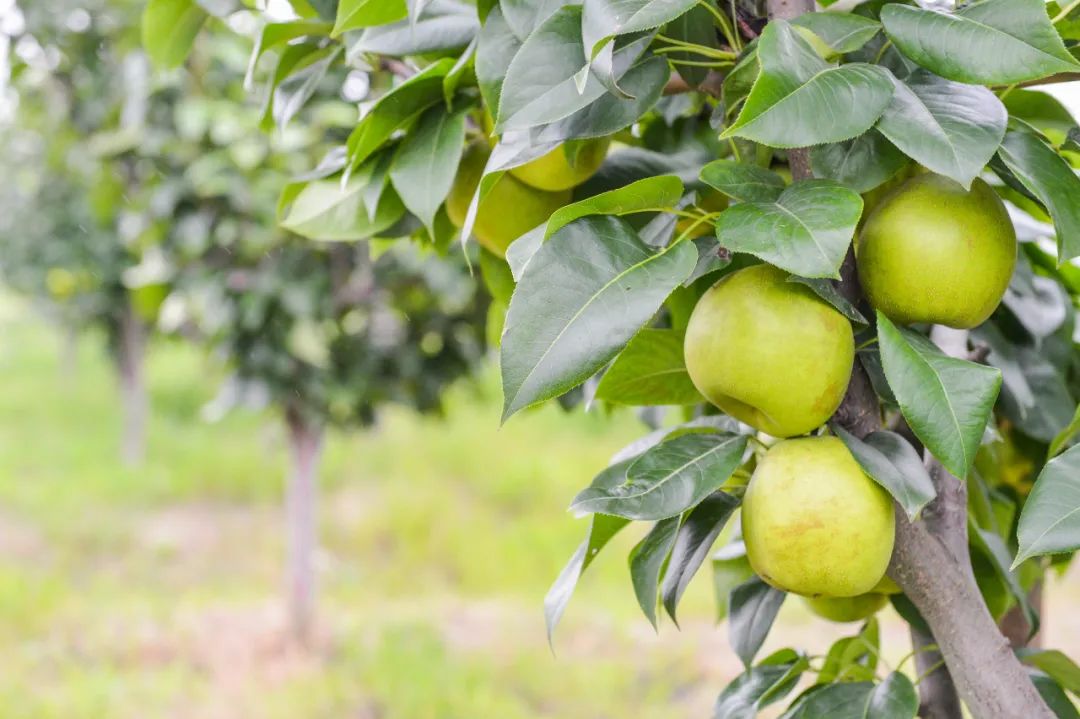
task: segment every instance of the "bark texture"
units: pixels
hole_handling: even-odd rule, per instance
[[[302,646],[310,646],[313,638],[316,595],[315,557],[317,548],[317,475],[322,443],[322,428],[306,419],[298,412],[291,408],[285,411],[292,465],[286,493],[287,555],[286,580],[286,599],[290,628],[294,640]]]

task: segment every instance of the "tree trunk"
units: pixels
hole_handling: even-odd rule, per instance
[[[916,652],[915,661],[917,676],[922,678],[919,685],[920,703],[918,715],[924,719],[962,719],[961,705],[952,678],[941,654],[935,647],[935,639],[914,626],[910,630],[913,648]]]
[[[286,599],[290,630],[293,638],[300,646],[309,647],[312,641],[316,592],[315,556],[317,547],[316,510],[317,476],[323,433],[322,428],[306,419],[293,407],[285,411],[292,465],[286,494],[287,550],[286,585]]]
[[[145,435],[148,412],[148,402],[145,384],[144,365],[146,339],[145,327],[128,301],[123,308],[119,325],[115,353],[122,404],[121,459],[125,465],[134,466],[141,462],[145,453]]]

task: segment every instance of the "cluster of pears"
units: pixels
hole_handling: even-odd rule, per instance
[[[837,621],[855,621],[876,612],[898,588],[885,575],[895,541],[893,503],[885,490],[866,475],[841,440],[829,436],[796,438],[822,426],[839,407],[847,388],[855,356],[853,330],[845,316],[803,284],[789,281],[788,273],[764,263],[730,272],[702,295],[691,316],[684,341],[685,365],[694,384],[707,399],[728,414],[766,434],[782,439],[760,459],[747,489],[742,508],[743,534],[751,566],[765,581],[781,589],[805,596],[816,613]],[[983,322],[1001,301],[1016,259],[1016,237],[1005,208],[991,188],[978,179],[968,191],[951,180],[931,174],[917,174],[874,201],[855,246],[858,274],[871,305],[898,323],[937,323],[965,329]]]
[[[594,175],[605,159],[611,138],[605,137],[575,142],[572,146],[562,144],[536,159],[511,169],[498,180],[479,204],[472,232],[481,245],[499,257],[503,257],[510,243],[546,220],[553,212],[571,201],[572,189]],[[475,194],[491,151],[491,143],[478,138],[466,148],[446,204],[447,213],[451,221],[459,228],[464,224],[472,199]],[[485,116],[486,130],[491,131],[490,116]]]

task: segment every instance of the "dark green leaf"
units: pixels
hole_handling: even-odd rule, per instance
[[[1080,255],[1080,202],[1075,201],[1080,195],[1080,179],[1066,161],[1044,142],[1033,134],[1021,131],[1010,131],[1006,135],[998,152],[998,156],[1019,181],[1045,205],[1054,221],[1057,234],[1059,264]]]
[[[563,207],[552,214],[547,223],[546,236],[549,237],[566,225],[582,217],[593,215],[621,215],[656,210],[676,205],[683,193],[683,183],[674,175],[664,175],[640,180],[615,190],[602,193]]]
[[[765,639],[786,596],[785,593],[770,586],[758,577],[753,577],[733,590],[730,604],[729,637],[732,647],[745,666],[749,667]]]
[[[1052,95],[1037,90],[1015,89],[1002,99],[1011,117],[1023,120],[1048,136],[1054,144],[1061,144],[1069,132],[1077,126],[1077,121],[1063,104]]]
[[[866,711],[869,700],[876,686],[870,682],[857,682],[830,684],[814,691],[807,695],[783,715],[783,719],[868,719]]]
[[[895,175],[907,162],[907,158],[901,151],[878,132],[872,129],[854,139],[843,142],[818,146],[811,149],[811,163],[816,176],[836,181],[861,193],[874,189]]]
[[[741,541],[733,541],[716,552],[712,558],[714,598],[717,606],[717,622],[722,621],[728,617],[731,594],[733,589],[755,575],[746,556],[745,544]]]
[[[508,312],[501,357],[504,398],[504,420],[518,410],[560,394],[582,382],[614,357],[658,309],[663,300],[693,271],[697,258],[693,244],[685,242],[658,253],[643,243],[625,221],[608,215],[581,218],[560,229],[538,249],[526,265]]]
[[[515,34],[523,41],[541,24],[562,7],[573,4],[581,4],[573,0],[501,0],[499,4],[506,19]]]
[[[658,598],[658,585],[674,545],[682,517],[677,515],[657,522],[650,531],[633,549],[629,557],[630,572],[635,595],[642,610],[655,629],[657,626],[656,610]]]
[[[818,685],[830,684],[837,681],[867,680],[874,679],[880,653],[880,627],[876,617],[870,617],[855,636],[841,638],[833,643],[826,655],[816,681]]]
[[[601,550],[615,534],[629,523],[627,519],[598,514],[591,518],[587,537],[578,548],[547,593],[544,600],[545,618],[549,644],[552,643],[554,631],[566,607],[581,576]]]
[[[442,106],[434,106],[425,113],[399,146],[389,170],[389,177],[405,206],[424,223],[431,233],[436,212],[450,191],[463,151],[465,135],[465,111],[448,114]]]
[[[805,285],[811,289],[814,293],[827,302],[854,323],[868,327],[868,322],[853,304],[846,299],[838,290],[835,284],[828,280],[817,278],[808,278],[795,275],[790,275],[787,281]]]
[[[919,699],[915,688],[911,681],[906,675],[894,671],[875,687],[869,698],[865,713],[866,719],[915,719],[919,706]]]
[[[715,160],[703,166],[700,173],[701,180],[728,196],[742,202],[775,202],[786,188],[786,184],[781,176],[767,169],[730,160]]]
[[[894,79],[895,89],[891,102],[878,122],[877,129],[898,148],[921,164],[937,173],[951,178],[968,188],[994,154],[1004,137],[1008,114],[1000,100],[989,89],[946,80],[924,70],[917,70],[902,81]]]
[[[1069,54],[1050,22],[1044,0],[981,0],[951,14],[894,3],[887,4],[881,11],[880,18],[890,39],[907,57],[944,78],[972,84],[1009,84],[1035,80],[1060,72],[1077,71],[1080,66]]]
[[[498,119],[501,92],[502,86],[508,67],[521,46],[521,42],[511,29],[497,4],[489,14],[479,33],[479,40],[475,61],[475,72],[484,103],[491,114],[493,121]]]
[[[654,329],[648,328],[641,331],[628,345],[604,374],[596,391],[596,399],[632,406],[645,405],[687,405],[704,401],[690,379],[686,369],[683,354],[683,336],[671,329]]]
[[[571,505],[571,510],[581,512],[599,512],[639,520],[658,520],[677,515],[696,505],[720,487],[741,463],[747,440],[745,436],[714,433],[693,433],[679,436],[646,450],[628,468],[624,482],[610,487],[597,480],[576,496]]]
[[[911,445],[900,435],[887,431],[875,431],[862,440],[836,425],[835,432],[844,442],[864,471],[875,481],[887,490],[904,509],[909,518],[913,521],[920,510],[936,496],[936,491],[919,455]]]
[[[613,37],[653,29],[677,18],[685,13],[696,4],[698,0],[585,0],[583,7],[582,22],[582,32],[585,54],[582,59],[592,59],[602,43]]]
[[[1080,714],[1059,685],[1049,676],[1039,671],[1029,670],[1029,675],[1039,693],[1058,719],[1080,719]]]
[[[1080,547],[1080,446],[1075,446],[1047,462],[1040,473],[1024,506],[1017,529],[1019,548],[1013,567],[1031,557],[1047,554],[1073,551]]]
[[[708,8],[698,3],[676,19],[669,22],[662,32],[664,36],[678,41],[690,43],[719,50],[720,44],[711,12]],[[708,76],[709,68],[689,65],[678,65],[678,74],[692,87],[698,87]],[[692,52],[672,52],[667,55],[672,61],[701,61],[701,56]],[[632,90],[626,89],[630,94],[634,94]],[[705,0],[711,4],[714,0]]]
[[[677,623],[676,613],[677,605],[690,581],[708,555],[714,542],[739,504],[739,500],[723,492],[715,492],[704,499],[689,512],[679,529],[664,578],[661,590],[664,606],[669,616]]]
[[[190,52],[196,37],[209,15],[205,10],[192,0],[148,0],[142,15],[141,31],[143,47],[155,65],[164,69],[170,69],[182,65]]]
[[[862,211],[862,200],[856,192],[830,180],[806,180],[792,185],[782,192],[775,202],[745,202],[734,205],[722,213],[717,220],[716,231],[720,244],[732,251],[752,254],[776,266],[803,277],[820,278],[839,278],[839,269],[849,246]]]
[[[946,356],[923,336],[909,330],[897,327],[879,311],[877,317],[880,352],[884,373],[904,415],[915,434],[955,477],[966,477],[1001,386],[1001,373],[997,369]]]
[[[761,71],[735,123],[728,128],[722,137],[735,135],[780,148],[800,147],[847,140],[863,133],[877,121],[888,104],[893,92],[892,80],[887,70],[860,62],[834,67],[825,62],[790,24],[782,20],[774,20],[768,24],[758,40],[757,51]],[[822,122],[821,117],[829,117],[829,122]],[[843,112],[837,113],[835,108],[844,108]]]
[[[1061,651],[1055,650],[1049,650],[1022,648],[1016,651],[1025,664],[1036,667],[1049,676],[1062,687],[1076,695],[1080,696],[1080,667]]]
[[[972,544],[982,552],[1000,578],[1004,582],[1013,598],[1018,604],[1030,629],[1030,637],[1038,631],[1041,618],[1029,601],[1027,592],[1021,585],[1019,578],[1010,568],[1012,556],[1002,537],[996,532],[979,528],[973,521],[969,519],[969,537]]]
[[[796,684],[800,675],[809,667],[808,660],[789,649],[780,651],[766,659],[756,666],[748,669],[729,684],[720,694],[714,707],[712,719],[755,719],[759,710],[785,697]]]

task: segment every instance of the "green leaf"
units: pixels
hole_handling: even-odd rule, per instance
[[[1053,219],[1057,235],[1059,265],[1080,255],[1080,202],[1075,201],[1080,195],[1080,178],[1064,159],[1043,141],[1031,133],[1020,131],[1011,131],[1006,134],[997,155],[1019,181],[1045,205]]]
[[[839,269],[850,244],[862,211],[862,200],[856,192],[830,180],[806,180],[792,185],[782,192],[775,202],[745,202],[734,205],[722,213],[717,220],[716,233],[721,245],[734,252],[746,252],[797,275],[814,278],[839,278]]]
[[[991,91],[985,88],[946,80],[924,70],[917,70],[902,81],[894,79],[895,89],[891,102],[878,122],[877,129],[901,150],[921,164],[939,174],[952,178],[967,189],[993,156],[1004,136],[1008,117],[1005,107]]]
[[[349,45],[347,56],[350,60],[365,52],[398,57],[463,49],[474,39],[480,27],[474,7],[456,0],[433,0],[429,8],[419,20],[413,17],[391,24],[365,28]]]
[[[480,257],[480,267],[483,280],[493,298],[507,306],[511,298],[516,283],[510,272],[510,268],[504,260],[488,250],[481,248]]]
[[[573,5],[561,8],[544,21],[524,42],[509,66],[502,86],[496,130],[500,133],[510,130],[521,130],[550,123],[567,117],[602,96],[606,91],[599,79],[590,73],[581,92],[575,82],[575,76],[584,66],[584,48],[581,32],[581,6]],[[631,43],[614,52],[613,73],[616,78],[622,77],[648,44],[646,40]]]
[[[394,132],[410,123],[429,107],[443,99],[443,79],[453,66],[453,59],[446,58],[432,64],[383,95],[359,122],[350,134],[347,143],[351,165],[355,168],[387,141]]]
[[[741,202],[775,202],[786,188],[786,184],[781,176],[767,169],[730,160],[716,160],[702,166],[699,179],[728,196]]]
[[[764,641],[787,594],[770,586],[755,576],[734,589],[731,596],[729,626],[729,640],[734,650],[745,666],[749,667]]]
[[[525,267],[509,308],[501,354],[504,401],[503,421],[518,410],[560,394],[582,382],[614,357],[658,309],[663,300],[693,271],[697,258],[693,244],[685,242],[659,252],[644,244],[623,220],[610,216],[595,216],[578,219],[558,231],[536,251]]]
[[[192,0],[148,0],[142,15],[141,32],[143,47],[154,64],[159,68],[170,69],[182,65],[190,52],[195,39],[203,24],[209,16],[207,12]]]
[[[848,681],[874,678],[880,653],[880,628],[876,617],[871,617],[864,624],[856,635],[839,639],[830,646],[816,680],[815,684],[821,685],[829,684],[843,679]]]
[[[514,32],[521,40],[525,40],[536,28],[562,7],[573,4],[581,4],[573,0],[500,0],[499,4],[507,22]]]
[[[737,677],[721,692],[714,707],[712,719],[753,719],[761,709],[783,698],[793,689],[802,673],[810,667],[806,658],[789,649],[785,649],[776,653]]]
[[[1074,694],[1080,696],[1080,667],[1061,651],[1055,650],[1045,650],[1026,648],[1017,649],[1017,654],[1025,664],[1036,667],[1049,676],[1061,686]]]
[[[915,434],[955,477],[966,477],[1001,386],[1001,372],[997,369],[946,356],[925,337],[909,330],[896,327],[883,313],[877,312],[880,353],[885,375],[903,414]]]
[[[714,49],[720,49],[720,43],[711,11],[703,4],[699,3],[666,25],[661,32],[666,38]],[[678,74],[692,87],[698,87],[708,76],[709,68],[690,65],[678,65]],[[674,61],[701,61],[701,56],[691,51],[686,52],[671,52],[666,56]],[[715,10],[714,0],[707,0],[712,6]],[[627,89],[630,94],[634,94],[631,90]]]
[[[628,345],[604,374],[596,391],[596,399],[631,406],[666,405],[689,405],[704,401],[690,379],[683,359],[683,339],[681,334],[669,329],[649,329],[641,331]]]
[[[893,671],[882,682],[875,687],[869,698],[865,713],[866,719],[915,719],[919,706],[919,700],[915,687],[907,676],[899,672]]]
[[[971,544],[982,552],[1019,606],[1030,629],[1029,638],[1039,630],[1040,616],[1030,603],[1027,592],[1021,584],[1018,576],[1010,567],[1012,556],[1002,537],[996,532],[979,528],[973,519],[969,518],[969,536]]]
[[[1052,95],[1037,90],[1015,89],[1006,96],[1003,101],[1011,117],[1018,118],[1031,125],[1048,136],[1054,145],[1060,145],[1065,139],[1069,132],[1077,126],[1077,121],[1063,104]]]
[[[1080,405],[1078,405],[1071,420],[1054,438],[1050,444],[1047,453],[1048,458],[1056,457],[1061,451],[1071,444],[1080,432]]]
[[[873,126],[887,106],[893,92],[892,80],[886,69],[862,63],[851,63],[836,67],[825,62],[790,24],[782,20],[774,20],[767,25],[758,40],[757,51],[761,71],[735,122],[721,137],[739,136],[777,148],[803,147],[846,140],[861,134]],[[843,112],[837,113],[835,108],[844,108]]]
[[[1029,670],[1029,674],[1040,695],[1058,719],[1080,719],[1080,714],[1059,685],[1050,677],[1039,671]]]
[[[869,719],[866,710],[870,697],[874,691],[876,685],[867,681],[859,682],[844,682],[827,685],[806,695],[784,715],[781,719]]]
[[[907,162],[906,155],[876,130],[872,129],[855,138],[842,142],[813,147],[810,154],[812,166],[815,176],[836,181],[860,193],[865,193],[877,187],[895,175]]]
[[[864,471],[876,482],[888,491],[893,498],[902,506],[910,520],[914,521],[920,510],[936,496],[936,490],[916,450],[900,435],[887,431],[875,431],[861,440],[837,425],[834,432],[843,441]]]
[[[405,0],[339,0],[335,22],[331,33],[331,37],[337,37],[347,31],[392,23],[407,18],[407,8]]]
[[[279,130],[283,130],[291,120],[303,107],[316,91],[340,52],[340,48],[328,48],[326,52],[315,52],[300,58],[296,66],[300,68],[293,71],[276,83],[273,93],[271,107],[271,116]],[[299,46],[302,51],[307,46]]]
[[[610,514],[638,520],[658,520],[677,515],[696,505],[720,487],[741,463],[747,440],[745,436],[711,432],[685,434],[648,449],[630,465],[623,482],[613,486],[599,478],[575,497],[570,507],[572,511]]]
[[[311,182],[297,195],[284,219],[280,224],[286,229],[310,239],[321,241],[350,241],[366,239],[390,227],[402,217],[405,208],[395,192],[384,192],[374,218],[369,218],[362,196],[366,184],[362,178],[356,178],[343,188],[338,180],[328,180]]]
[[[1068,552],[1080,548],[1080,446],[1074,446],[1046,463],[1039,475],[1023,507],[1017,530],[1019,549],[1013,567],[1031,557],[1054,553]]]
[[[656,522],[649,532],[632,550],[629,557],[629,565],[634,592],[640,607],[654,628],[657,628],[656,610],[658,598],[658,587],[660,579],[672,550],[680,524],[681,517],[678,515]]]
[[[290,21],[292,22],[274,23],[269,23],[262,28],[249,58],[244,82],[246,87],[252,83],[258,62],[265,52],[296,38],[308,36],[323,36],[328,34],[332,26],[328,23],[303,20]]]
[[[832,12],[828,13],[813,12],[804,14],[793,20],[791,24],[808,29],[820,38],[837,53],[842,54],[854,52],[871,40],[881,29],[881,24],[872,19],[849,13]]]
[[[629,523],[626,519],[599,514],[591,518],[587,537],[578,548],[547,593],[544,600],[544,610],[549,644],[552,644],[554,631],[566,607],[581,576],[601,550],[613,536]]]
[[[690,581],[706,558],[713,544],[739,504],[739,500],[722,492],[715,492],[705,498],[689,512],[679,529],[664,578],[661,590],[664,606],[671,619],[677,623],[676,611],[678,603]]]
[[[465,111],[448,114],[442,106],[437,105],[431,108],[422,116],[413,130],[405,137],[394,156],[389,172],[390,179],[405,206],[424,223],[432,235],[436,212],[450,191],[463,151],[465,136]]]
[[[475,71],[480,91],[485,105],[492,116],[493,121],[498,119],[502,85],[509,65],[521,46],[521,42],[511,29],[497,4],[489,14],[479,33],[479,39],[475,61]]]
[[[1020,83],[1035,80],[1060,72],[1076,71],[1080,66],[1069,54],[1050,22],[1044,0],[982,0],[951,14],[893,3],[882,8],[880,19],[889,38],[906,56],[942,77],[960,82],[988,85]]]
[[[826,279],[801,277],[797,275],[790,275],[786,281],[805,285],[821,298],[854,323],[868,327],[869,323],[853,304],[846,299],[838,290],[835,284]]]
[[[640,180],[620,188],[599,194],[565,206],[554,212],[548,220],[545,236],[550,237],[561,228],[580,218],[592,215],[622,215],[650,211],[672,206],[678,202],[684,191],[683,184],[678,177],[671,175],[664,175]]]
[[[588,60],[595,56],[597,51],[604,42],[614,37],[656,28],[681,16],[697,4],[697,0],[585,0],[583,5],[582,24],[583,45],[585,52],[582,60]],[[708,21],[711,26],[711,16]]]

